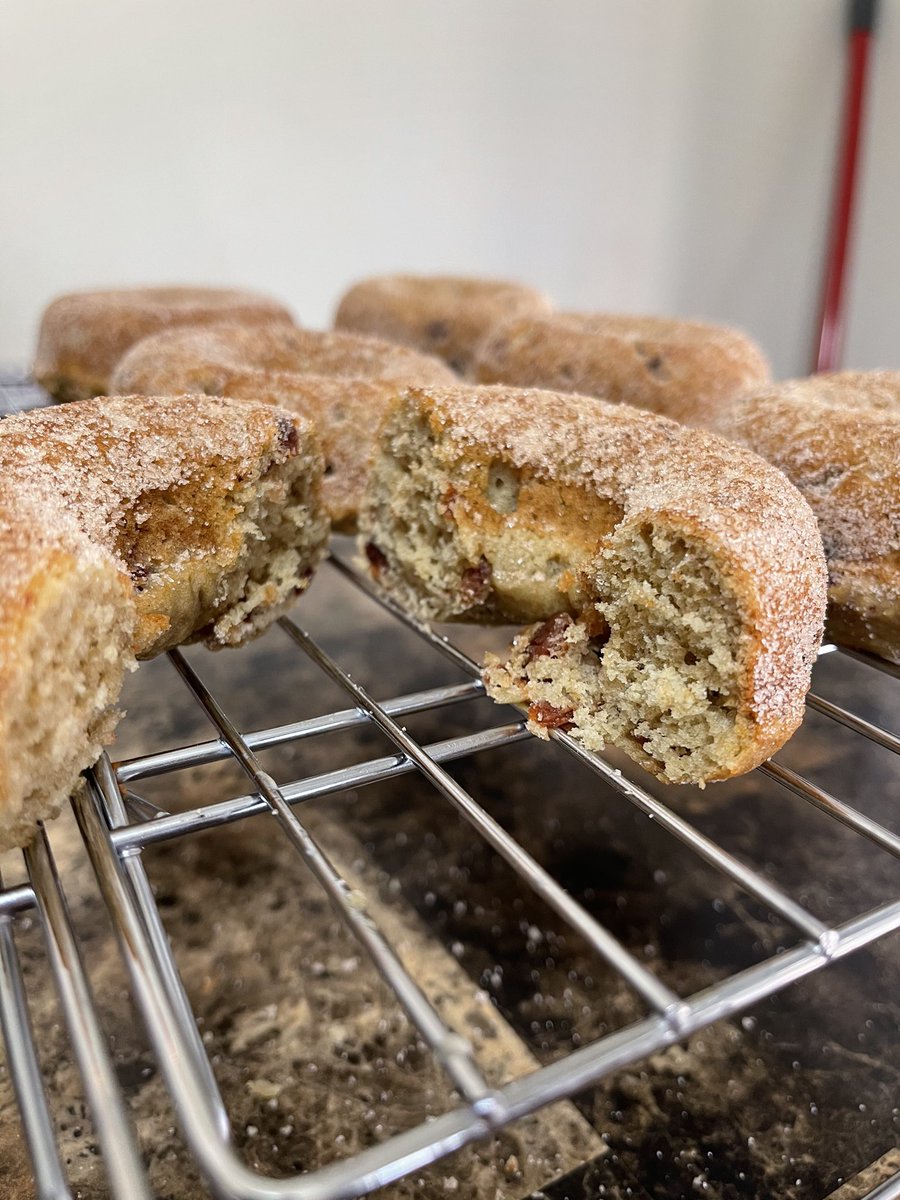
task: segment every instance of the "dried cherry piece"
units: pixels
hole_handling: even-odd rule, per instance
[[[560,729],[564,731],[571,729],[574,723],[572,719],[574,714],[572,709],[562,709],[542,701],[533,704],[529,707],[528,716],[531,721],[548,729]]]
[[[460,582],[460,598],[467,607],[472,607],[484,600],[488,594],[492,573],[491,565],[483,555],[479,564],[464,571]]]
[[[365,546],[364,551],[376,579],[379,579],[382,572],[388,565],[388,559],[378,546],[373,542],[368,542]]]
[[[284,417],[280,416],[277,419],[277,431],[279,444],[293,455],[297,452],[299,445],[299,439],[298,432],[293,422]]]
[[[555,657],[565,646],[565,633],[573,622],[572,616],[564,612],[555,615],[538,626],[533,634],[527,650],[527,661],[531,662],[535,659],[546,656]]]

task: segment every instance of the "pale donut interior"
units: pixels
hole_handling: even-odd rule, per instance
[[[551,728],[571,729],[589,749],[616,745],[653,773],[671,782],[700,782],[730,775],[748,718],[740,713],[742,630],[736,598],[710,546],[663,522],[621,522],[622,510],[611,499],[582,493],[582,520],[537,527],[521,507],[526,490],[514,465],[494,458],[488,465],[446,461],[427,422],[407,408],[384,431],[390,452],[379,455],[370,481],[363,546],[371,568],[403,605],[425,619],[541,620],[518,636],[505,657],[487,656],[484,682],[494,699],[526,705],[533,730],[545,736]],[[462,529],[449,516],[453,505],[465,507]]]
[[[244,507],[241,523],[244,535],[245,553],[238,567],[222,584],[222,589],[234,597],[226,610],[215,621],[213,630],[216,641],[222,644],[237,644],[271,624],[273,608],[287,605],[308,586],[313,573],[309,563],[317,561],[325,534],[323,518],[312,513],[309,498],[315,491],[314,480],[319,470],[302,455],[270,469],[252,491]]]
[[[423,589],[430,599],[426,616],[442,616],[441,609],[446,606],[449,610],[458,599],[458,590],[451,595],[445,589],[447,579],[460,580],[464,575],[468,565],[459,541],[441,510],[441,500],[450,485],[446,473],[437,470],[426,422],[410,413],[406,422],[393,430],[390,455],[379,456],[370,479],[368,498],[371,526],[363,547],[375,577],[390,565],[392,589],[404,605],[414,612],[420,607],[420,595]],[[392,547],[389,565],[381,546]]]
[[[620,530],[592,564],[587,574],[592,603],[574,620],[564,615],[532,627],[517,637],[505,659],[490,658],[485,679],[493,698],[527,705],[533,729],[544,734],[551,728],[575,729],[583,745],[596,751],[611,743],[670,783],[714,779],[727,772],[741,746],[739,724],[747,719],[738,715],[740,664],[734,655],[741,636],[737,609],[707,548],[672,531],[651,524]]]
[[[377,456],[367,497],[365,552],[376,575],[384,547],[390,547],[390,587],[409,609],[428,619],[448,620],[463,619],[487,622],[532,621],[577,605],[581,586],[572,568],[581,567],[594,552],[601,537],[615,527],[623,512],[615,501],[579,488],[562,486],[522,472],[499,457],[482,464],[441,463],[428,425],[413,407],[403,407],[385,430],[391,453]],[[451,519],[456,505],[472,509],[472,518],[462,528]],[[557,520],[547,520],[551,509]]]
[[[52,569],[34,579],[36,600],[18,628],[15,653],[31,664],[29,670],[13,673],[11,689],[5,694],[0,725],[8,806],[3,813],[0,850],[29,841],[36,821],[54,816],[77,774],[97,759],[103,744],[109,741],[120,714],[114,710],[126,667],[134,664],[129,652],[134,612],[126,600],[119,574],[108,560],[75,560],[70,554],[59,553]]]

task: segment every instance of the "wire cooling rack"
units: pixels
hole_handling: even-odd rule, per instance
[[[134,996],[187,1145],[214,1195],[242,1200],[328,1200],[359,1195],[388,1184],[555,1101],[573,1096],[609,1074],[741,1010],[900,927],[900,894],[833,926],[707,836],[633,779],[557,730],[555,743],[699,858],[794,929],[798,943],[689,996],[677,995],[571,895],[443,766],[529,738],[522,718],[479,728],[477,732],[423,745],[398,722],[413,713],[468,703],[484,696],[476,663],[448,641],[401,611],[337,557],[328,566],[418,636],[429,650],[463,671],[470,680],[376,702],[308,632],[287,618],[279,623],[286,640],[346,694],[348,707],[315,718],[252,732],[241,730],[180,650],[169,654],[173,666],[215,733],[211,740],[113,764],[104,756],[72,803],[87,853],[110,916]],[[141,855],[143,849],[268,812],[393,993],[459,1098],[456,1108],[313,1173],[276,1180],[251,1171],[232,1146],[229,1117],[168,941]],[[366,897],[343,879],[300,815],[303,802],[407,774],[418,772],[540,899],[626,982],[645,1010],[642,1018],[500,1087],[490,1085],[469,1042],[449,1028],[369,912]],[[33,1035],[15,932],[16,920],[28,912],[40,922],[48,960],[114,1197],[149,1198],[150,1188],[92,994],[87,968],[69,915],[64,883],[45,830],[24,853],[28,882],[0,891],[0,1021],[39,1196],[71,1197]],[[261,765],[257,752],[365,725],[377,727],[393,747],[391,754],[279,785]],[[247,794],[167,814],[131,794],[132,782],[227,759],[241,766],[250,784]],[[758,771],[873,844],[900,858],[900,836],[788,768],[770,761]],[[895,754],[900,751],[896,735],[813,693],[808,707]],[[869,1193],[870,1200],[900,1198],[900,1174]],[[841,649],[896,679],[900,668]]]

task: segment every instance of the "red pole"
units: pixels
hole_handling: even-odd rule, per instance
[[[878,0],[852,0],[850,7],[849,53],[841,150],[827,249],[818,334],[812,370],[816,372],[835,369],[840,363],[845,323],[844,302],[845,271],[852,226],[867,77]]]

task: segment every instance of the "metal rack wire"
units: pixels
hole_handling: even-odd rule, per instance
[[[215,731],[211,740],[112,764],[105,756],[88,777],[88,787],[71,802],[93,870],[111,918],[134,996],[187,1144],[214,1194],[241,1200],[328,1200],[359,1195],[399,1178],[556,1101],[573,1096],[612,1072],[705,1028],[900,927],[900,893],[838,925],[830,925],[607,762],[557,730],[555,742],[633,806],[797,932],[798,944],[686,997],[673,992],[592,915],[447,772],[444,764],[529,738],[523,719],[498,723],[474,732],[423,746],[398,721],[408,714],[470,702],[484,695],[476,664],[456,647],[400,610],[338,558],[327,566],[418,635],[429,649],[465,672],[470,680],[376,702],[306,631],[287,618],[279,622],[285,638],[346,694],[349,707],[311,719],[251,732],[243,732],[179,650],[169,654],[173,667]],[[174,960],[142,860],[143,849],[268,811],[393,993],[460,1099],[455,1109],[311,1174],[278,1180],[258,1175],[239,1158],[230,1140],[229,1118]],[[346,883],[300,815],[303,801],[417,772],[555,913],[628,984],[646,1012],[642,1018],[500,1087],[490,1086],[468,1041],[448,1027],[367,910],[365,897]],[[49,839],[44,830],[23,854],[29,882],[0,891],[0,1017],[10,1070],[40,1197],[70,1197],[32,1032],[15,934],[15,920],[26,912],[39,918],[51,970],[114,1196],[150,1197],[149,1187],[106,1043]],[[363,725],[376,726],[393,746],[387,755],[279,785],[261,765],[258,751]],[[238,763],[250,783],[247,794],[170,814],[132,797],[131,782],[225,759]],[[900,858],[900,836],[795,772],[772,761],[759,771],[880,848]],[[897,754],[900,750],[896,735],[817,695],[809,695],[809,708]],[[870,1193],[870,1200],[900,1198],[900,1174]],[[853,654],[896,679],[900,668]]]

